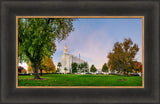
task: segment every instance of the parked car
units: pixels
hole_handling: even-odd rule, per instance
[[[119,75],[116,73],[109,73],[109,75]]]
[[[141,76],[137,73],[131,73],[130,76]]]
[[[98,75],[103,75],[105,73],[100,72],[102,73],[95,73]]]

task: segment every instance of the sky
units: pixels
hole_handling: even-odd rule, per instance
[[[131,38],[133,42],[134,43],[138,44],[139,48],[139,52],[136,55],[135,60],[142,62],[142,19],[135,18],[123,19],[124,18],[118,19],[101,18],[93,19],[86,19],[82,18],[84,19],[79,19],[73,22],[74,30],[74,31],[70,33],[66,40],[59,41],[61,42],[56,41],[56,47],[57,49],[53,56],[52,60],[57,67],[57,63],[60,62],[61,56],[63,54],[63,50],[66,43],[68,49],[68,53],[73,55],[79,57],[79,53],[81,59],[88,62],[89,66],[90,67],[93,63],[97,69],[101,69],[103,65],[103,64],[108,62],[107,54],[112,50],[115,42],[120,41],[118,42],[123,42],[124,38]]]

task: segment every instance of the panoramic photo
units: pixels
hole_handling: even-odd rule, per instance
[[[117,17],[111,18],[104,17],[100,18],[92,17],[79,18],[69,17],[62,17],[58,18],[52,17],[45,18],[41,17],[37,18],[17,17],[17,52],[18,50],[17,57],[17,87],[33,87],[37,86],[44,87],[76,87],[84,88],[91,87],[123,87],[144,87],[143,50],[143,17],[138,18],[134,17],[128,18],[121,18]]]

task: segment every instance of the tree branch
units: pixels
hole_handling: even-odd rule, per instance
[[[31,57],[31,55],[28,51],[24,51],[26,52],[26,54],[31,62],[33,61]]]

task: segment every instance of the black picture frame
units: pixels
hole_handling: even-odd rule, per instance
[[[159,0],[139,0],[141,1],[133,0],[113,0],[115,1],[107,0],[33,0],[1,0],[0,3],[1,7],[0,11],[1,15],[0,16],[1,20],[0,27],[1,34],[0,36],[1,42],[0,55],[1,53],[0,84],[0,104],[17,103],[26,103],[30,104],[37,103],[74,103],[72,104],[79,103],[115,103],[137,103],[158,104],[160,103],[159,88],[159,52],[159,23]],[[145,73],[144,84],[144,88],[100,88],[102,89],[96,88],[43,88],[44,89],[36,88],[26,88],[24,89],[16,88],[16,16],[144,16],[144,67]]]

